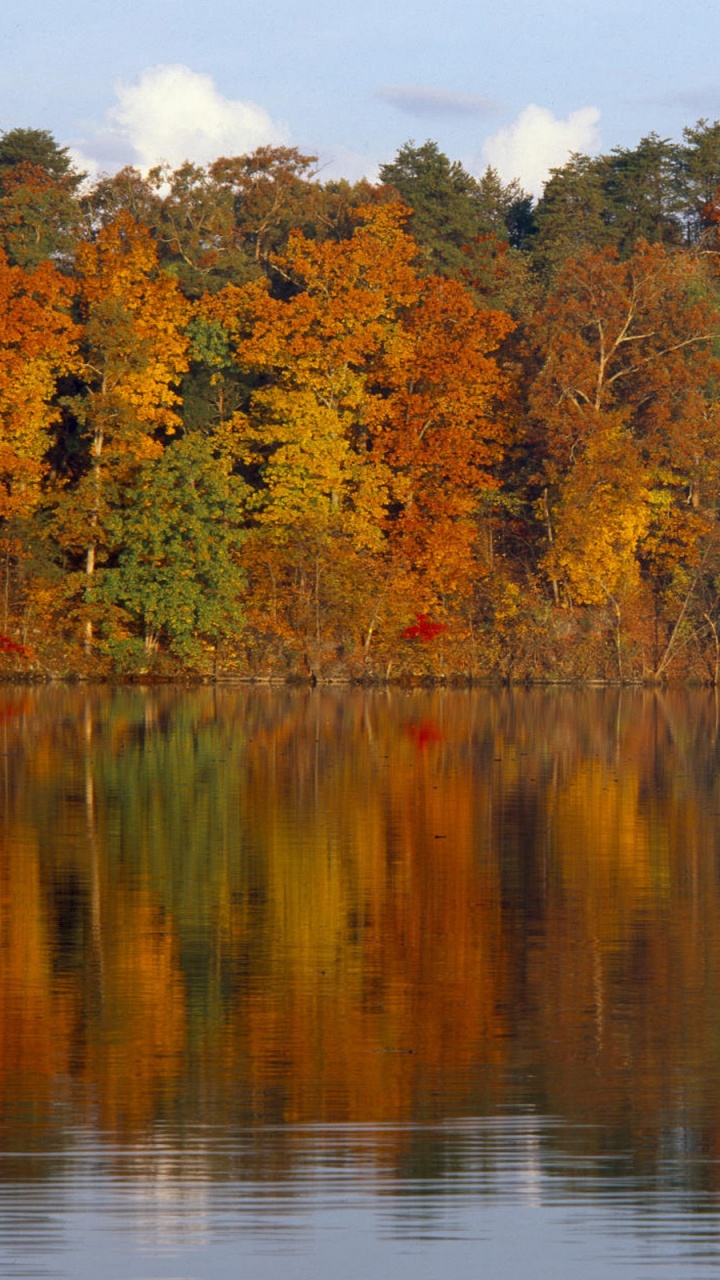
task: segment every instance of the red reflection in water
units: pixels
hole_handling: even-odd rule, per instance
[[[444,736],[436,722],[432,720],[427,719],[405,726],[405,730],[412,739],[419,750],[424,750],[427,745],[444,741]]]

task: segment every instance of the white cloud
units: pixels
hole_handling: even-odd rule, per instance
[[[115,87],[117,101],[106,114],[104,125],[74,153],[81,167],[114,169],[128,163],[144,171],[163,161],[176,168],[187,159],[203,165],[222,155],[247,154],[261,145],[287,142],[287,131],[274,122],[266,111],[255,103],[223,97],[210,76],[192,71],[189,67],[178,64],[147,68],[131,83],[118,82]]]
[[[84,173],[91,184],[98,178],[100,171],[100,166],[97,160],[88,156],[79,148],[72,146],[68,146],[67,151],[74,168],[79,172]]]
[[[494,167],[505,182],[518,178],[524,189],[535,195],[540,195],[551,168],[563,165],[571,152],[591,153],[597,150],[600,144],[598,125],[601,111],[594,107],[584,107],[568,115],[566,119],[556,119],[550,110],[532,104],[525,108],[514,123],[502,129],[486,141],[483,147],[483,163]]]

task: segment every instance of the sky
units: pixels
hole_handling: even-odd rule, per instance
[[[132,164],[143,170],[157,163],[208,162],[219,155],[242,154],[266,143],[289,145],[318,157],[321,178],[373,179],[405,142],[430,139],[477,177],[491,163],[505,182],[517,177],[526,190],[538,195],[551,167],[563,164],[572,150],[590,154],[634,144],[650,132],[679,141],[684,126],[720,117],[720,6],[704,0],[526,0],[361,0],[169,0],[3,0],[0,12],[0,131],[23,127],[48,129],[92,175]]]

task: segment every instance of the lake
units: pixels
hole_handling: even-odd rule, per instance
[[[720,708],[712,691],[546,691],[104,688],[52,687],[0,689],[0,1276],[119,1280],[272,1280],[492,1276],[494,1280],[720,1277]]]

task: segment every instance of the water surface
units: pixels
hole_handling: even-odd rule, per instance
[[[401,692],[42,688],[0,692],[0,1275],[121,1280],[399,1276],[588,1277],[720,1277],[720,793],[717,701],[712,693],[583,692]]]

